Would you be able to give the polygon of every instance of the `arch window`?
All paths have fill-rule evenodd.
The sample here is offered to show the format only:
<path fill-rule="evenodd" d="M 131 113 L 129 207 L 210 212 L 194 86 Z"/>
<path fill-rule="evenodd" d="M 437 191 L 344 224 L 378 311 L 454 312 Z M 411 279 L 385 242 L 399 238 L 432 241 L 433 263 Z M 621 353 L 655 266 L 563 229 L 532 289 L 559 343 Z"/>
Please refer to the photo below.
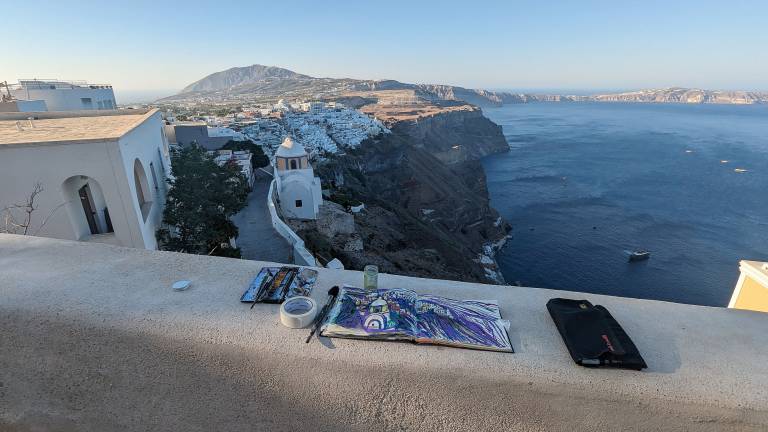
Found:
<path fill-rule="evenodd" d="M 157 177 L 156 175 L 154 166 L 152 162 L 149 163 L 150 171 L 152 177 L 154 189 L 159 191 L 159 187 Z"/>
<path fill-rule="evenodd" d="M 146 174 L 142 164 L 138 158 L 134 161 L 134 176 L 136 195 L 140 210 L 144 221 L 146 221 L 149 214 L 149 210 L 151 209 L 152 202 L 149 198 L 151 195 Z"/>

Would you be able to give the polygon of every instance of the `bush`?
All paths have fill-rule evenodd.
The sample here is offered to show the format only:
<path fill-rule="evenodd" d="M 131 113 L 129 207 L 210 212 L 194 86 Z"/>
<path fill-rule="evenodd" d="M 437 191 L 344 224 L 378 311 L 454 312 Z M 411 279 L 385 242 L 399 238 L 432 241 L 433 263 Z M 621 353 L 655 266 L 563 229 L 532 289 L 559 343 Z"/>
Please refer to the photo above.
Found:
<path fill-rule="evenodd" d="M 166 181 L 170 184 L 163 216 L 163 223 L 170 228 L 157 229 L 156 236 L 162 249 L 189 253 L 239 257 L 240 253 L 239 249 L 220 246 L 229 243 L 229 239 L 238 236 L 238 229 L 229 218 L 246 206 L 247 195 L 250 191 L 247 181 L 238 168 L 229 164 L 220 167 L 201 147 L 192 145 L 173 152 L 171 158 L 172 177 Z"/>

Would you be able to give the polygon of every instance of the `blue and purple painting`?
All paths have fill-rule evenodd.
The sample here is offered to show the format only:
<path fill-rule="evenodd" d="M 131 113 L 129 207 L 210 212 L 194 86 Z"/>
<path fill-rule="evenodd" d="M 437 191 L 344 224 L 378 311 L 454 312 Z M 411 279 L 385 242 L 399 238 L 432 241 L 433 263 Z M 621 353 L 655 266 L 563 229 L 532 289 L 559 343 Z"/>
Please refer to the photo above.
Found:
<path fill-rule="evenodd" d="M 322 328 L 323 336 L 391 340 L 408 340 L 425 344 L 438 344 L 459 347 L 513 352 L 498 306 L 495 302 L 458 300 L 430 295 L 418 295 L 413 291 L 405 289 L 379 289 L 370 291 L 353 287 L 343 287 Z"/>

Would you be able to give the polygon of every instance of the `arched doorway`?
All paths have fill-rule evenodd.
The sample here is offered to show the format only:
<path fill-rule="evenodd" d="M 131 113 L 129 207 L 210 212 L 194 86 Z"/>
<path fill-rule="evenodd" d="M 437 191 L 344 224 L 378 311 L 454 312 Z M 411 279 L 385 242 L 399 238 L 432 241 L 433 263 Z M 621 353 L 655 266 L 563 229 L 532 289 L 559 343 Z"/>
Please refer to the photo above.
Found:
<path fill-rule="evenodd" d="M 98 182 L 91 177 L 79 175 L 70 177 L 62 183 L 62 192 L 74 233 L 74 238 L 79 240 L 90 235 L 110 233 L 114 231 L 105 198 Z"/>

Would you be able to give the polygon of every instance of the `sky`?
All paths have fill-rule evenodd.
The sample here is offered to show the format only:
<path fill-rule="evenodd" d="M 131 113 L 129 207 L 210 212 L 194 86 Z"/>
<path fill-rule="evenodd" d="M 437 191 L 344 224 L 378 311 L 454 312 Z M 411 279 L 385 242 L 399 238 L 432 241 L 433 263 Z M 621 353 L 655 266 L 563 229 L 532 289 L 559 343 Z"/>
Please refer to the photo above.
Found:
<path fill-rule="evenodd" d="M 436 83 L 488 89 L 597 91 L 676 86 L 734 90 L 768 90 L 768 1 L 655 1 L 542 1 L 331 1 L 144 1 L 36 1 L 34 7 L 23 1 L 1 0 L 3 21 L 0 37 L 5 42 L 0 59 L 0 79 L 14 82 L 20 78 L 78 79 L 114 85 L 119 102 L 122 94 L 166 96 L 209 74 L 232 67 L 260 64 L 284 67 L 310 76 L 391 79 L 416 83 Z"/>

